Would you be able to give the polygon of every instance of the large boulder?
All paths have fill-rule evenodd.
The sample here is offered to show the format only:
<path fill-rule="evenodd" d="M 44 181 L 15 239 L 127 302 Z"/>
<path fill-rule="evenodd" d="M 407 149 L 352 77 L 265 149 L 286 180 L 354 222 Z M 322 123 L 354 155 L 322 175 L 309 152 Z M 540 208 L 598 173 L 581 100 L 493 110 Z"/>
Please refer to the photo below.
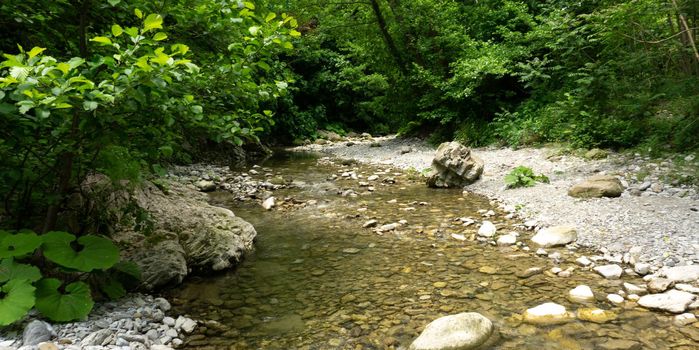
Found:
<path fill-rule="evenodd" d="M 574 226 L 566 225 L 557 226 L 541 229 L 531 239 L 534 243 L 542 247 L 552 247 L 566 245 L 573 242 L 577 239 L 577 232 Z"/>
<path fill-rule="evenodd" d="M 667 292 L 658 294 L 650 294 L 643 296 L 638 300 L 638 304 L 643 307 L 650 309 L 661 310 L 679 314 L 684 312 L 687 308 L 696 298 L 694 294 L 682 291 L 674 290 L 674 289 Z"/>
<path fill-rule="evenodd" d="M 483 161 L 471 153 L 470 149 L 457 142 L 447 142 L 440 145 L 437 150 L 432 163 L 432 170 L 427 179 L 427 185 L 430 187 L 442 188 L 457 187 L 462 187 L 473 183 L 479 179 L 483 171 L 484 165 Z"/>
<path fill-rule="evenodd" d="M 208 204 L 206 194 L 199 192 L 193 187 L 174 182 L 158 185 L 148 182 L 131 189 L 113 186 L 107 178 L 95 176 L 84 185 L 87 210 L 102 219 L 100 226 L 112 228 L 111 237 L 121 248 L 122 258 L 136 263 L 142 270 L 142 289 L 149 290 L 180 283 L 189 272 L 202 272 L 219 271 L 233 266 L 240 261 L 245 253 L 251 250 L 256 231 L 251 224 L 236 216 L 230 210 Z"/>
<path fill-rule="evenodd" d="M 489 319 L 477 313 L 463 313 L 442 317 L 431 322 L 414 342 L 409 347 L 410 350 L 460 350 L 475 349 L 487 341 L 493 330 L 493 324 Z"/>
<path fill-rule="evenodd" d="M 569 196 L 581 198 L 619 197 L 625 189 L 620 180 L 614 176 L 602 175 L 595 175 L 580 183 L 574 185 L 569 189 L 568 194 Z"/>

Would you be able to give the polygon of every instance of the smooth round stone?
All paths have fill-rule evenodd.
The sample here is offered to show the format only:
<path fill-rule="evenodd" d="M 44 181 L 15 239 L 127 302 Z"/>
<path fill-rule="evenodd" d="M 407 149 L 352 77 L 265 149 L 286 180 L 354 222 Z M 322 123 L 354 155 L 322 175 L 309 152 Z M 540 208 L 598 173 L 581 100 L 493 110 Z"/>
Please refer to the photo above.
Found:
<path fill-rule="evenodd" d="M 526 310 L 523 316 L 525 322 L 533 324 L 554 324 L 567 322 L 572 318 L 572 314 L 567 311 L 564 306 L 554 303 L 548 302 Z"/>
<path fill-rule="evenodd" d="M 592 301 L 595 299 L 594 295 L 590 287 L 585 285 L 580 285 L 575 288 L 569 291 L 569 299 L 574 302 L 584 303 Z"/>
<path fill-rule="evenodd" d="M 616 305 L 621 304 L 624 302 L 624 298 L 620 295 L 616 294 L 608 294 L 607 296 L 607 300 Z"/>
<path fill-rule="evenodd" d="M 435 288 L 443 288 L 447 286 L 447 282 L 443 282 L 441 281 L 439 282 L 434 282 L 433 285 Z"/>
<path fill-rule="evenodd" d="M 493 325 L 491 321 L 479 313 L 464 313 L 442 317 L 428 324 L 418 338 L 409 347 L 410 350 L 422 350 L 475 349 L 487 341 L 493 330 Z"/>

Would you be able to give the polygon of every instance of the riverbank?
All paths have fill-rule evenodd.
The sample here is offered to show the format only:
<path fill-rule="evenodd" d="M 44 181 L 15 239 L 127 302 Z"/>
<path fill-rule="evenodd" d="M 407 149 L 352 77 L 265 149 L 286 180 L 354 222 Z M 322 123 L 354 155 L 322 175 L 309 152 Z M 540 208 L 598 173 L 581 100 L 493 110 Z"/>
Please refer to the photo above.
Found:
<path fill-rule="evenodd" d="M 611 153 L 605 159 L 588 159 L 564 153 L 554 147 L 514 149 L 504 148 L 477 148 L 472 151 L 485 162 L 484 174 L 480 180 L 465 189 L 487 196 L 518 216 L 527 226 L 537 228 L 559 225 L 575 225 L 579 235 L 575 244 L 605 253 L 610 261 L 621 260 L 628 251 L 641 252 L 639 259 L 656 267 L 683 265 L 699 262 L 699 238 L 695 234 L 699 229 L 699 196 L 695 188 L 681 183 L 692 176 L 691 169 L 699 166 L 690 155 L 681 162 L 670 160 L 653 160 L 642 156 Z M 424 172 L 430 167 L 435 148 L 418 139 L 402 139 L 390 137 L 362 138 L 296 147 L 296 151 L 314 151 L 368 163 L 387 165 Z M 619 198 L 577 199 L 566 195 L 569 187 L 596 173 L 618 176 L 628 189 Z M 503 177 L 518 165 L 524 165 L 550 178 L 550 184 L 538 184 L 531 188 L 505 189 Z"/>

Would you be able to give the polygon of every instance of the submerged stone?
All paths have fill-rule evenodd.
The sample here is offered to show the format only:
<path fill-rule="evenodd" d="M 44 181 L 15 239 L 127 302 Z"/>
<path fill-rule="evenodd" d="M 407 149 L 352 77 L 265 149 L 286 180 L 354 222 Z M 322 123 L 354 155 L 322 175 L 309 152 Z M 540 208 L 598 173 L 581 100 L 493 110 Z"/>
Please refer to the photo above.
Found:
<path fill-rule="evenodd" d="M 409 347 L 410 350 L 452 350 L 463 349 L 461 350 L 475 349 L 487 341 L 493 331 L 493 324 L 489 319 L 477 313 L 470 312 L 447 316 L 437 319 L 428 324 L 418 338 Z"/>
<path fill-rule="evenodd" d="M 523 316 L 525 322 L 533 324 L 555 324 L 568 322 L 573 317 L 571 313 L 567 311 L 565 307 L 556 303 L 548 302 L 526 310 Z"/>

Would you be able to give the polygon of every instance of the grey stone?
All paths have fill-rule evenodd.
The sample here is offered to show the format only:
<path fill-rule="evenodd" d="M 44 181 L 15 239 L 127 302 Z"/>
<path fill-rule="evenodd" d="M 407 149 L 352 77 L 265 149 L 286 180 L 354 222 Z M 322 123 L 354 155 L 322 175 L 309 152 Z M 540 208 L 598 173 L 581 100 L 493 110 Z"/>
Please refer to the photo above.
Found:
<path fill-rule="evenodd" d="M 663 275 L 674 282 L 690 282 L 695 281 L 699 279 L 699 265 L 688 265 L 684 266 L 677 266 L 666 269 L 663 273 Z"/>
<path fill-rule="evenodd" d="M 200 180 L 195 184 L 198 189 L 203 192 L 210 192 L 215 190 L 217 186 L 215 182 L 207 180 Z"/>
<path fill-rule="evenodd" d="M 33 320 L 26 326 L 23 332 L 23 345 L 36 345 L 42 342 L 49 341 L 55 334 L 55 333 L 51 325 L 45 322 L 38 320 Z"/>
<path fill-rule="evenodd" d="M 568 190 L 568 195 L 572 197 L 583 198 L 617 197 L 621 196 L 621 195 L 625 189 L 620 180 L 613 176 L 603 175 L 597 175 L 592 177 L 591 177 L 580 183 L 574 185 Z"/>
<path fill-rule="evenodd" d="M 669 289 L 674 285 L 674 282 L 671 280 L 663 278 L 655 278 L 650 280 L 647 284 L 647 288 L 650 293 L 660 293 L 664 292 Z"/>
<path fill-rule="evenodd" d="M 604 277 L 608 279 L 619 279 L 623 272 L 623 269 L 619 265 L 613 264 L 606 265 L 598 266 L 594 267 L 593 270 Z"/>
<path fill-rule="evenodd" d="M 471 150 L 457 142 L 447 142 L 440 145 L 435 154 L 432 164 L 432 169 L 427 179 L 427 185 L 430 187 L 444 188 L 453 187 L 462 187 L 471 184 L 479 179 L 483 171 L 484 164 L 481 159 L 471 154 Z"/>
<path fill-rule="evenodd" d="M 475 349 L 487 341 L 493 331 L 493 325 L 491 321 L 480 314 L 471 312 L 472 313 L 464 313 L 442 317 L 428 324 L 418 338 L 409 347 L 410 350 L 426 350 Z"/>
<path fill-rule="evenodd" d="M 113 334 L 112 330 L 108 329 L 103 329 L 94 332 L 90 334 L 86 337 L 80 342 L 81 346 L 100 346 L 107 345 L 113 339 Z"/>
<path fill-rule="evenodd" d="M 681 291 L 671 290 L 667 292 L 659 294 L 651 294 L 643 296 L 638 300 L 638 304 L 646 308 L 666 311 L 679 314 L 684 312 L 691 303 L 695 300 L 696 296 L 693 294 Z"/>

